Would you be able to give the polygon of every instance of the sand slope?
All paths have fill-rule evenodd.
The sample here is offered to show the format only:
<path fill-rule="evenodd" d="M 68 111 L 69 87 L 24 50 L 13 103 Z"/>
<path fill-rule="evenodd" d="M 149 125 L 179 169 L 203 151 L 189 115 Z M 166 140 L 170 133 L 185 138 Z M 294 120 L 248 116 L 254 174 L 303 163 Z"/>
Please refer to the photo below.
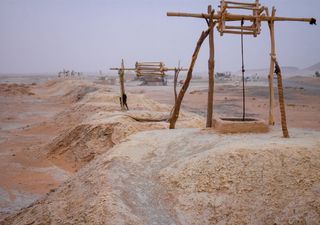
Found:
<path fill-rule="evenodd" d="M 178 129 L 141 132 L 131 136 L 126 140 L 94 160 L 78 172 L 75 176 L 45 198 L 3 221 L 2 224 L 155 224 L 317 224 L 320 220 L 320 149 L 319 132 L 293 130 L 291 139 L 283 139 L 276 131 L 266 134 L 252 135 L 219 135 L 210 131 L 195 129 Z"/>

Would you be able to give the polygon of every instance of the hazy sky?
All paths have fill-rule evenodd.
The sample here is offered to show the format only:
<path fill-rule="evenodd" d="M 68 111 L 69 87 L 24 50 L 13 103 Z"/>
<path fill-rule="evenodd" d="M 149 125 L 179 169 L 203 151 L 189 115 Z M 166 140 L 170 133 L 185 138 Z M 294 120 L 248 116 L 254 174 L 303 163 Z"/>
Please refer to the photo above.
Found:
<path fill-rule="evenodd" d="M 207 25 L 203 19 L 167 17 L 166 11 L 196 12 L 200 13 L 206 12 L 208 4 L 212 4 L 216 10 L 220 1 L 194 0 L 50 0 L 0 0 L 0 73 L 27 73 L 56 72 L 64 68 L 79 71 L 107 71 L 109 67 L 118 66 L 123 57 L 127 66 L 133 66 L 136 61 L 163 61 L 168 66 L 175 66 L 180 59 L 183 66 L 188 66 L 197 40 L 202 30 L 206 29 Z M 277 22 L 276 27 L 276 40 L 278 59 L 281 65 L 288 66 L 306 67 L 320 61 L 320 31 L 319 26 L 311 26 L 307 23 L 295 22 Z M 226 35 L 222 37 L 215 32 L 216 60 L 216 70 L 220 71 L 225 70 L 237 71 L 241 68 L 240 47 L 240 35 Z M 261 35 L 256 38 L 250 37 L 245 37 L 245 59 L 247 68 L 267 68 L 269 64 L 269 35 L 267 25 L 263 25 Z M 296 17 L 315 17 L 319 20 L 320 0 L 265 0 L 260 3 L 269 7 L 276 6 L 278 15 Z M 207 40 L 201 50 L 195 70 L 200 71 L 207 71 L 208 49 Z"/>

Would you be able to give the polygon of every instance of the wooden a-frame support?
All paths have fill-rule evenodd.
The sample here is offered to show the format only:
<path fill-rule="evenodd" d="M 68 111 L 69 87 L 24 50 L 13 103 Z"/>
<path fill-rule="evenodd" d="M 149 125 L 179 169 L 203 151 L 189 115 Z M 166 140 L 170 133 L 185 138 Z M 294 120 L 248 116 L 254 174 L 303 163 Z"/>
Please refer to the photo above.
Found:
<path fill-rule="evenodd" d="M 136 72 L 136 76 L 144 76 L 140 74 L 140 69 L 142 68 L 137 66 L 141 64 L 145 65 L 147 71 L 149 71 L 154 74 L 156 72 L 154 68 L 151 67 L 157 62 L 147 62 L 139 63 L 137 62 L 135 68 L 125 68 L 124 64 L 124 60 L 122 59 L 120 68 L 110 68 L 110 70 L 116 70 L 118 71 L 120 87 L 120 99 L 121 111 L 125 111 L 124 103 L 123 100 L 123 96 L 126 95 L 125 90 L 124 79 L 125 71 L 134 71 Z M 178 67 L 172 68 L 166 68 L 162 62 L 160 62 L 160 67 L 161 65 L 160 71 L 162 74 L 162 76 L 165 75 L 164 72 L 169 71 L 174 71 L 174 89 L 175 99 L 177 99 L 177 95 L 176 88 L 178 76 L 180 72 L 181 71 L 185 71 L 187 70 L 181 67 L 180 66 L 180 61 Z M 156 74 L 154 75 L 158 75 L 160 74 Z"/>
<path fill-rule="evenodd" d="M 286 120 L 284 99 L 282 81 L 281 71 L 276 58 L 274 27 L 274 21 L 293 21 L 308 22 L 311 24 L 316 24 L 316 19 L 312 18 L 299 18 L 279 17 L 275 17 L 275 8 L 273 7 L 271 16 L 269 17 L 268 8 L 263 6 L 261 8 L 258 0 L 253 3 L 246 3 L 226 1 L 222 0 L 220 5 L 221 11 L 215 14 L 211 6 L 208 6 L 208 13 L 206 14 L 168 12 L 167 16 L 202 18 L 206 19 L 208 24 L 208 30 L 202 33 L 198 41 L 192 57 L 187 76 L 176 100 L 170 120 L 170 129 L 174 129 L 178 118 L 181 105 L 184 95 L 188 87 L 192 77 L 193 68 L 202 44 L 209 34 L 209 62 L 208 60 L 209 74 L 208 101 L 207 110 L 207 127 L 212 127 L 213 102 L 214 84 L 214 38 L 213 28 L 217 22 L 219 25 L 218 30 L 221 34 L 225 33 L 249 35 L 257 36 L 260 32 L 261 21 L 267 21 L 269 26 L 271 45 L 270 62 L 270 66 L 268 78 L 269 84 L 269 125 L 274 125 L 274 97 L 273 80 L 274 68 L 277 75 L 280 111 L 281 115 L 281 123 L 284 137 L 289 137 Z M 250 27 L 246 26 L 244 31 L 242 26 L 240 31 L 236 31 L 240 28 L 236 26 L 225 26 L 224 21 L 254 21 L 254 24 Z M 226 8 L 253 10 L 253 15 L 242 15 L 227 13 Z M 228 6 L 228 4 L 235 4 L 232 6 Z M 265 11 L 267 15 L 261 13 Z"/>
<path fill-rule="evenodd" d="M 205 31 L 203 31 L 198 41 L 195 49 L 193 53 L 192 58 L 187 74 L 187 76 L 184 83 L 183 84 L 182 88 L 181 88 L 176 100 L 175 103 L 171 117 L 169 121 L 170 123 L 169 128 L 174 130 L 176 122 L 179 116 L 180 109 L 183 98 L 191 80 L 194 66 L 200 50 L 202 44 L 204 40 L 205 40 L 209 33 L 212 28 L 213 27 L 209 27 L 209 29 Z"/>

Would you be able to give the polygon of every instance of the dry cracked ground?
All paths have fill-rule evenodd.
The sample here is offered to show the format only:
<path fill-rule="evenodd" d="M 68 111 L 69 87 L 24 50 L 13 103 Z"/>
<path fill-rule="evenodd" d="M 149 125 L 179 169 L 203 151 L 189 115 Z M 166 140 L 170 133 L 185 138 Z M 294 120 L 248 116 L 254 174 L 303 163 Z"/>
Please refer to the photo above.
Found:
<path fill-rule="evenodd" d="M 220 224 L 320 224 L 320 132 L 315 129 L 296 128 L 290 129 L 291 139 L 282 139 L 279 127 L 274 128 L 267 134 L 220 134 L 211 129 L 203 129 L 205 119 L 199 115 L 183 111 L 175 130 L 169 130 L 167 121 L 171 107 L 146 98 L 148 94 L 129 93 L 130 111 L 126 112 L 119 111 L 119 99 L 114 87 L 85 80 L 69 80 L 61 79 L 37 84 L 33 84 L 8 88 L 8 84 L 1 88 L 1 106 L 1 120 L 0 161 L 1 167 L 0 196 L 1 224 Z"/>

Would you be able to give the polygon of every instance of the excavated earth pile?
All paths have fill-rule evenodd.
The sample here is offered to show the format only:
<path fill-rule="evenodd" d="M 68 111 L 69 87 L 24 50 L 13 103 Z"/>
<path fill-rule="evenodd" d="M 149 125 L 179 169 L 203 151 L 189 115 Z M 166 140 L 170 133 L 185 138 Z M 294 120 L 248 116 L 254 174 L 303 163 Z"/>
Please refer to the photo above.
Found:
<path fill-rule="evenodd" d="M 116 144 L 130 135 L 137 132 L 148 130 L 166 129 L 168 126 L 167 120 L 169 119 L 170 106 L 161 104 L 151 100 L 140 94 L 128 94 L 130 99 L 130 111 L 120 112 L 119 97 L 116 93 L 111 92 L 104 86 L 81 81 L 69 83 L 67 79 L 67 83 L 59 81 L 52 82 L 45 84 L 55 91 L 59 91 L 60 96 L 65 102 L 72 103 L 67 109 L 57 114 L 52 121 L 57 124 L 64 124 L 67 122 L 68 126 L 49 144 L 45 148 L 49 159 L 61 167 L 70 170 L 77 170 L 97 156 L 107 151 Z M 203 126 L 203 118 L 194 114 L 183 112 L 180 120 L 177 126 L 184 127 L 199 127 Z M 62 88 L 65 92 L 60 92 Z"/>
<path fill-rule="evenodd" d="M 148 99 L 145 95 L 128 93 L 129 111 L 120 112 L 119 96 L 106 86 L 82 80 L 61 80 L 49 81 L 38 88 L 29 90 L 37 96 L 46 96 L 52 101 L 62 102 L 64 108 L 47 121 L 33 124 L 23 132 L 50 129 L 56 130 L 53 137 L 33 148 L 34 153 L 41 155 L 58 167 L 68 171 L 78 171 L 56 189 L 52 189 L 48 194 L 27 207 L 7 216 L 0 224 L 174 224 L 310 224 L 320 224 L 320 132 L 300 129 L 290 129 L 290 139 L 282 139 L 280 130 L 275 129 L 263 134 L 221 134 L 209 129 L 199 129 L 205 126 L 203 117 L 182 110 L 175 130 L 169 130 L 167 121 L 172 107 Z"/>
<path fill-rule="evenodd" d="M 72 178 L 40 200 L 5 219 L 1 224 L 202 224 L 319 224 L 320 218 L 320 132 L 300 130 L 292 130 L 290 139 L 281 138 L 281 133 L 276 131 L 264 134 L 245 134 L 223 135 L 212 131 L 192 129 L 161 130 L 140 132 L 130 136 L 80 169 Z"/>
<path fill-rule="evenodd" d="M 0 96 L 11 96 L 28 95 L 34 95 L 34 94 L 31 90 L 30 85 L 25 84 L 21 84 L 11 83 L 12 84 L 1 83 L 0 86 Z"/>
<path fill-rule="evenodd" d="M 87 80 L 73 79 L 56 79 L 45 83 L 33 84 L 0 84 L 1 103 L 6 106 L 1 109 L 1 134 L 0 141 L 1 155 L 0 210 L 0 221 L 11 213 L 26 206 L 38 199 L 50 190 L 55 188 L 71 176 L 79 169 L 102 154 L 106 152 L 132 134 L 142 131 L 150 130 L 167 129 L 168 125 L 167 121 L 171 107 L 148 99 L 142 94 L 127 93 L 130 111 L 120 112 L 119 95 L 111 90 L 118 87 L 94 83 Z M 203 127 L 203 118 L 183 111 L 181 119 L 178 123 L 178 127 Z"/>

